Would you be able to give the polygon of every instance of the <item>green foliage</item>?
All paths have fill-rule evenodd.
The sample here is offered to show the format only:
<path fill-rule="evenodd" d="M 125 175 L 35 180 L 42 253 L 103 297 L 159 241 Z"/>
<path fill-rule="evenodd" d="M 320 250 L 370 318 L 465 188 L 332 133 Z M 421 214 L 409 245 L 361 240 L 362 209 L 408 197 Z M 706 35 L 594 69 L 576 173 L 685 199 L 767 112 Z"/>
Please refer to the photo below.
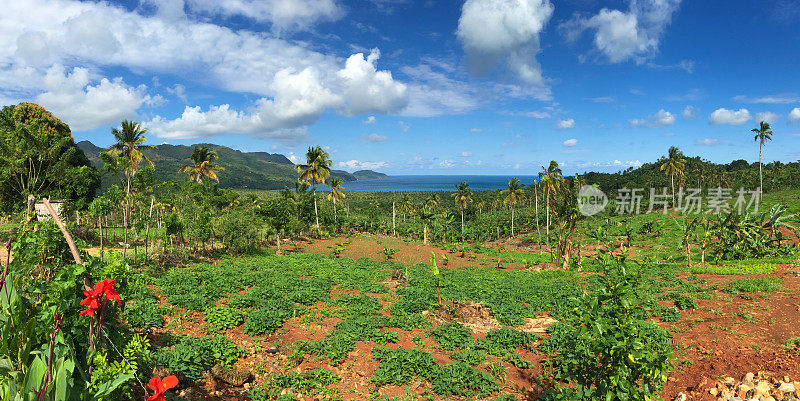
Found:
<path fill-rule="evenodd" d="M 93 364 L 93 370 L 91 379 L 91 391 L 96 394 L 102 385 L 114 381 L 117 377 L 129 375 L 130 379 L 121 384 L 112 393 L 100 398 L 102 399 L 113 400 L 120 399 L 122 395 L 130 392 L 134 383 L 133 378 L 139 367 L 140 362 L 148 358 L 150 343 L 146 338 L 135 333 L 122 351 L 122 358 L 115 360 L 111 358 L 106 350 L 101 350 L 94 355 Z"/>
<path fill-rule="evenodd" d="M 504 327 L 499 329 L 493 329 L 488 332 L 484 338 L 478 341 L 478 346 L 494 355 L 500 355 L 495 350 L 512 350 L 519 348 L 530 350 L 534 349 L 534 342 L 542 339 L 542 336 L 534 333 L 529 333 L 521 331 L 508 327 Z"/>
<path fill-rule="evenodd" d="M 746 278 L 731 280 L 728 284 L 728 288 L 729 288 L 744 292 L 757 293 L 770 293 L 778 291 L 782 288 L 783 282 L 781 279 L 774 277 L 766 277 L 762 278 Z"/>
<path fill-rule="evenodd" d="M 241 310 L 230 307 L 213 307 L 205 310 L 206 321 L 216 330 L 224 330 L 239 326 L 244 320 L 244 315 Z"/>
<path fill-rule="evenodd" d="M 254 401 L 267 400 L 284 400 L 295 399 L 292 394 L 281 394 L 282 390 L 290 390 L 299 395 L 306 395 L 310 396 L 320 394 L 327 394 L 331 392 L 329 386 L 338 382 L 340 378 L 337 374 L 325 368 L 317 367 L 301 373 L 293 372 L 273 374 L 263 386 L 257 387 L 250 392 L 250 396 Z"/>
<path fill-rule="evenodd" d="M 455 363 L 443 366 L 439 369 L 431 380 L 434 393 L 444 396 L 456 395 L 457 396 L 486 396 L 497 390 L 497 385 L 492 376 L 485 372 L 477 370 L 468 364 L 462 363 Z"/>
<path fill-rule="evenodd" d="M 260 233 L 260 228 L 254 212 L 237 208 L 226 212 L 219 217 L 216 222 L 216 231 L 229 253 L 236 254 L 250 253 L 255 251 L 259 247 Z"/>
<path fill-rule="evenodd" d="M 662 312 L 660 319 L 663 322 L 678 322 L 681 318 L 681 313 L 679 309 L 675 307 L 671 307 L 669 308 L 665 308 Z"/>
<path fill-rule="evenodd" d="M 243 329 L 246 334 L 254 335 L 261 334 L 269 334 L 282 327 L 284 320 L 292 317 L 295 310 L 295 305 L 283 301 L 275 304 L 269 307 L 264 307 L 256 309 L 247 314 L 244 319 L 245 323 Z"/>
<path fill-rule="evenodd" d="M 462 325 L 456 322 L 449 322 L 441 325 L 438 328 L 427 331 L 429 336 L 440 344 L 441 348 L 447 350 L 452 350 L 462 348 L 466 348 L 473 344 L 474 340 L 469 330 Z"/>
<path fill-rule="evenodd" d="M 396 349 L 375 347 L 373 350 L 373 358 L 381 363 L 375 371 L 372 381 L 379 387 L 389 384 L 401 385 L 410 383 L 416 377 L 420 377 L 430 379 L 434 374 L 437 367 L 431 354 L 425 350 L 400 348 Z"/>
<path fill-rule="evenodd" d="M 485 352 L 480 350 L 470 349 L 461 349 L 453 352 L 449 357 L 455 362 L 460 362 L 475 366 L 485 361 L 487 357 Z"/>
<path fill-rule="evenodd" d="M 672 366 L 672 351 L 669 335 L 658 326 L 637 316 L 635 312 L 637 296 L 636 291 L 640 277 L 627 272 L 623 263 L 617 262 L 618 267 L 610 266 L 609 260 L 605 258 L 606 270 L 600 278 L 601 285 L 595 288 L 593 293 L 584 295 L 575 320 L 571 322 L 560 322 L 550 327 L 551 337 L 544 341 L 541 348 L 549 355 L 544 365 L 553 367 L 553 378 L 559 382 L 576 383 L 576 389 L 557 387 L 553 391 L 571 400 L 571 394 L 577 394 L 577 399 L 635 400 L 652 398 L 660 391 Z"/>
<path fill-rule="evenodd" d="M 175 343 L 159 349 L 152 356 L 151 365 L 156 366 L 162 366 L 176 372 L 182 372 L 189 378 L 193 380 L 199 379 L 204 371 L 217 363 L 230 366 L 244 353 L 230 340 L 222 336 L 210 337 L 199 337 L 183 336 L 176 339 Z"/>
<path fill-rule="evenodd" d="M 697 309 L 698 307 L 696 300 L 684 294 L 674 292 L 671 292 L 664 294 L 664 299 L 666 299 L 674 301 L 676 307 L 682 310 L 689 309 Z"/>

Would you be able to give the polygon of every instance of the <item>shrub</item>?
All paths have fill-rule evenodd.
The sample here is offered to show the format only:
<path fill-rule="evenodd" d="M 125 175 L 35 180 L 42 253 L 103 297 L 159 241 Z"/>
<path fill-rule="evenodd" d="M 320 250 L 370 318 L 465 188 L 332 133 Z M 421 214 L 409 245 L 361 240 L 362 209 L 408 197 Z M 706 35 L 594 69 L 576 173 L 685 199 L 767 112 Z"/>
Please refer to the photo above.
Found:
<path fill-rule="evenodd" d="M 684 294 L 673 292 L 671 292 L 664 295 L 665 299 L 671 300 L 675 302 L 675 306 L 682 310 L 689 309 L 696 309 L 698 306 L 696 300 Z"/>
<path fill-rule="evenodd" d="M 266 308 L 260 308 L 249 313 L 245 318 L 245 323 L 243 329 L 245 333 L 250 335 L 269 334 L 282 327 L 284 320 L 292 315 L 285 311 Z"/>
<path fill-rule="evenodd" d="M 660 318 L 662 322 L 675 322 L 681 320 L 681 313 L 679 309 L 675 307 L 671 307 L 669 308 L 665 308 L 662 313 Z"/>
<path fill-rule="evenodd" d="M 556 385 L 549 399 L 575 399 L 574 394 L 580 395 L 580 399 L 593 399 L 606 398 L 609 394 L 616 399 L 641 400 L 654 398 L 661 389 L 672 366 L 673 357 L 669 335 L 655 323 L 634 318 L 631 313 L 639 296 L 638 292 L 640 276 L 628 273 L 625 269 L 623 260 L 617 268 L 609 266 L 609 260 L 605 259 L 605 267 L 593 294 L 584 294 L 575 322 L 560 322 L 550 327 L 551 337 L 542 343 L 542 348 L 549 355 L 544 364 L 553 368 L 553 378 L 560 382 L 576 383 L 577 391 Z"/>
<path fill-rule="evenodd" d="M 434 393 L 444 396 L 456 395 L 457 396 L 485 396 L 497 390 L 497 384 L 492 377 L 487 372 L 479 371 L 466 363 L 454 363 L 440 368 L 431 380 Z"/>
<path fill-rule="evenodd" d="M 228 252 L 236 254 L 250 253 L 257 249 L 259 244 L 259 228 L 257 224 L 257 220 L 253 214 L 249 212 L 241 210 L 234 210 L 224 213 L 217 221 L 217 231 Z"/>
<path fill-rule="evenodd" d="M 127 301 L 122 316 L 130 326 L 140 328 L 162 327 L 164 323 L 163 308 L 154 301 L 150 300 Z"/>
<path fill-rule="evenodd" d="M 381 363 L 374 373 L 372 380 L 379 387 L 388 384 L 393 384 L 398 385 L 410 383 L 414 377 L 430 378 L 435 371 L 436 367 L 433 357 L 429 352 L 423 350 L 402 348 L 394 349 L 373 347 L 373 358 Z"/>
<path fill-rule="evenodd" d="M 463 350 L 457 350 L 453 352 L 450 356 L 451 359 L 456 362 L 460 362 L 475 366 L 485 361 L 487 357 L 485 352 L 480 350 L 470 349 L 465 349 Z"/>
<path fill-rule="evenodd" d="M 151 363 L 155 366 L 163 366 L 173 371 L 185 373 L 186 377 L 194 380 L 199 379 L 204 371 L 216 363 L 231 366 L 244 352 L 230 340 L 222 336 L 210 337 L 197 337 L 185 336 L 178 338 L 174 345 L 161 348 L 153 355 Z"/>
<path fill-rule="evenodd" d="M 224 330 L 239 326 L 244 320 L 244 314 L 238 309 L 227 307 L 213 307 L 206 310 L 205 313 L 207 322 L 216 330 Z"/>
<path fill-rule="evenodd" d="M 428 335 L 440 344 L 441 348 L 447 350 L 452 350 L 460 348 L 466 348 L 475 342 L 469 330 L 462 325 L 456 322 L 449 322 L 443 324 L 437 328 L 428 331 Z"/>

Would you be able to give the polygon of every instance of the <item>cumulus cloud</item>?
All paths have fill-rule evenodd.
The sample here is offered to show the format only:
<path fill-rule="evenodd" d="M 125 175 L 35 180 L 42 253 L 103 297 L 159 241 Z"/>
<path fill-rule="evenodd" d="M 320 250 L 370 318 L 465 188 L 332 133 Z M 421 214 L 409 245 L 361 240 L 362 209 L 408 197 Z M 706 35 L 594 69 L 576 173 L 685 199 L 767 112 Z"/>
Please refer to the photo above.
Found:
<path fill-rule="evenodd" d="M 570 119 L 564 120 L 559 119 L 557 122 L 557 127 L 560 129 L 570 129 L 575 127 L 575 121 L 574 119 Z"/>
<path fill-rule="evenodd" d="M 543 86 L 545 83 L 540 66 L 535 57 L 540 49 L 540 34 L 552 16 L 555 6 L 548 0 L 467 0 L 462 7 L 457 30 L 457 35 L 468 58 L 471 71 L 477 75 L 484 75 L 501 66 L 521 82 L 532 85 Z"/>
<path fill-rule="evenodd" d="M 371 133 L 371 134 L 363 136 L 363 140 L 371 143 L 384 142 L 388 140 L 387 136 L 380 135 L 376 133 Z"/>
<path fill-rule="evenodd" d="M 391 72 L 377 69 L 377 61 L 380 55 L 376 48 L 367 55 L 355 54 L 346 59 L 309 49 L 305 42 L 284 40 L 268 33 L 236 30 L 187 17 L 181 1 L 149 0 L 133 11 L 105 2 L 83 2 L 72 0 L 32 0 L 7 4 L 0 16 L 0 43 L 9 44 L 0 48 L 0 98 L 36 98 L 40 93 L 53 90 L 44 86 L 46 73 L 53 64 L 80 64 L 96 75 L 110 68 L 126 68 L 137 72 L 179 74 L 220 90 L 256 95 L 258 100 L 245 109 L 235 110 L 224 103 L 208 107 L 187 107 L 178 119 L 170 120 L 171 115 L 153 118 L 153 130 L 166 137 L 191 138 L 222 133 L 243 133 L 262 136 L 288 138 L 295 134 L 304 135 L 304 127 L 315 122 L 321 113 L 328 109 L 347 115 L 396 112 L 405 107 L 408 98 L 406 85 L 393 79 Z M 258 3 L 253 0 L 231 0 L 213 3 L 226 10 L 208 10 L 216 14 L 249 16 L 232 10 L 271 6 L 270 12 L 295 24 L 303 20 L 302 13 L 335 5 L 334 0 L 268 0 Z M 113 115 L 116 109 L 130 109 L 130 98 L 144 98 L 146 94 L 117 80 L 98 80 L 98 89 L 129 91 L 121 104 L 114 102 L 108 114 Z M 175 86 L 166 91 L 185 101 L 185 87 Z M 186 9 L 190 10 L 202 3 L 213 4 L 204 0 L 190 0 Z M 58 106 L 67 102 L 48 95 L 43 98 Z M 203 120 L 215 123 L 208 127 L 196 127 Z M 156 6 L 155 12 L 148 11 L 146 5 Z M 86 96 L 98 94 L 86 88 Z M 333 15 L 330 11 L 318 15 Z"/>
<path fill-rule="evenodd" d="M 364 120 L 363 124 L 368 125 L 375 124 L 376 122 L 376 117 L 374 116 L 369 116 Z"/>
<path fill-rule="evenodd" d="M 781 116 L 777 114 L 772 112 L 767 111 L 765 112 L 761 112 L 756 114 L 754 119 L 758 122 L 764 121 L 770 124 L 774 124 Z"/>
<path fill-rule="evenodd" d="M 318 22 L 338 20 L 344 13 L 340 6 L 333 0 L 227 0 L 223 1 L 217 0 L 187 0 L 187 5 L 191 10 L 228 17 L 241 16 L 260 22 L 266 22 L 271 24 L 275 30 L 295 29 L 305 29 Z"/>
<path fill-rule="evenodd" d="M 573 147 L 577 145 L 578 144 L 578 140 L 574 138 L 570 139 L 568 139 L 563 142 L 562 145 L 566 147 Z"/>
<path fill-rule="evenodd" d="M 671 125 L 676 122 L 676 117 L 671 113 L 661 109 L 656 114 L 649 116 L 645 119 L 633 119 L 629 120 L 630 127 L 635 128 L 640 128 L 644 127 L 649 128 L 663 128 Z"/>
<path fill-rule="evenodd" d="M 377 169 L 387 167 L 390 163 L 383 161 L 370 161 L 349 160 L 349 161 L 341 162 L 337 163 L 340 168 L 344 168 L 353 170 L 372 169 Z"/>
<path fill-rule="evenodd" d="M 629 9 L 625 11 L 603 8 L 595 15 L 588 18 L 578 16 L 569 21 L 562 23 L 559 27 L 563 35 L 570 41 L 576 41 L 584 31 L 593 31 L 595 51 L 601 53 L 610 63 L 617 63 L 632 60 L 641 63 L 650 58 L 657 52 L 660 41 L 666 27 L 671 21 L 673 14 L 678 10 L 681 0 L 629 0 Z"/>
<path fill-rule="evenodd" d="M 715 138 L 706 138 L 704 139 L 695 141 L 696 144 L 700 146 L 713 146 L 718 144 L 719 140 Z"/>
<path fill-rule="evenodd" d="M 752 119 L 749 110 L 743 108 L 736 111 L 723 108 L 719 108 L 711 113 L 709 117 L 709 123 L 712 125 L 728 124 L 729 125 L 741 125 Z"/>
<path fill-rule="evenodd" d="M 157 104 L 163 100 L 159 97 L 152 97 L 146 93 L 146 87 L 142 85 L 135 87 L 125 84 L 121 78 L 110 80 L 103 78 L 97 85 L 90 85 L 89 71 L 84 68 L 75 68 L 67 74 L 63 66 L 55 65 L 48 70 L 44 79 L 45 92 L 38 95 L 35 100 L 52 112 L 69 125 L 73 131 L 82 131 L 119 123 L 122 119 L 137 119 L 137 109 L 146 104 Z"/>
<path fill-rule="evenodd" d="M 337 76 L 341 79 L 344 90 L 345 104 L 342 112 L 346 115 L 354 115 L 369 112 L 385 113 L 398 110 L 404 107 L 408 104 L 407 86 L 403 83 L 395 81 L 390 71 L 378 71 L 376 65 L 381 53 L 374 48 L 366 58 L 362 53 L 352 55 L 346 60 L 345 68 L 337 72 Z"/>
<path fill-rule="evenodd" d="M 187 103 L 188 99 L 185 92 L 186 89 L 184 85 L 180 84 L 176 84 L 171 88 L 167 88 L 167 92 L 174 95 L 185 103 Z"/>
<path fill-rule="evenodd" d="M 788 120 L 793 123 L 800 121 L 800 108 L 793 108 L 788 115 Z"/>
<path fill-rule="evenodd" d="M 685 119 L 693 119 L 697 117 L 696 111 L 695 107 L 691 106 L 692 105 L 687 105 L 683 111 L 681 116 Z"/>
<path fill-rule="evenodd" d="M 464 151 L 459 155 L 462 157 L 472 157 L 473 155 L 474 154 L 470 151 Z"/>

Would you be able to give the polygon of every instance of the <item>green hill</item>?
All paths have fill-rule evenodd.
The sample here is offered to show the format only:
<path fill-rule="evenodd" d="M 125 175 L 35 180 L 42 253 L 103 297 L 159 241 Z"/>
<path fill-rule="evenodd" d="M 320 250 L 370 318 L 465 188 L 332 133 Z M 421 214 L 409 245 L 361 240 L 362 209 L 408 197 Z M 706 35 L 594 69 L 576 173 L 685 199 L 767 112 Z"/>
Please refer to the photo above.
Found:
<path fill-rule="evenodd" d="M 199 144 L 191 146 L 162 144 L 143 152 L 155 165 L 155 174 L 157 179 L 164 181 L 181 181 L 187 176 L 177 172 L 182 166 L 189 163 L 194 146 L 207 146 L 219 155 L 218 163 L 226 169 L 218 172 L 220 187 L 239 189 L 281 189 L 287 186 L 292 186 L 296 182 L 298 174 L 293 163 L 283 155 L 264 152 L 245 152 L 214 144 Z M 119 180 L 103 169 L 99 153 L 104 150 L 88 141 L 82 141 L 77 144 L 101 173 L 103 189 Z M 385 178 L 387 175 L 369 170 L 361 170 L 352 174 L 341 170 L 332 170 L 331 177 L 339 177 L 344 181 L 373 178 Z"/>

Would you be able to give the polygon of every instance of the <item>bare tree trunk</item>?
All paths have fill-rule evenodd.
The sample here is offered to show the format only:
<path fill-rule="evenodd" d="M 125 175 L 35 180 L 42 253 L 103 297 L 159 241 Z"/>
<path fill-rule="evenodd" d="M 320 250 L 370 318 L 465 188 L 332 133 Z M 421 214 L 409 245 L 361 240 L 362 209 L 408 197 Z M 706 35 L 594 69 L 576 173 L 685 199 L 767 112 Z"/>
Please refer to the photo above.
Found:
<path fill-rule="evenodd" d="M 461 230 L 462 244 L 464 241 L 464 211 L 465 210 L 461 209 Z"/>
<path fill-rule="evenodd" d="M 423 237 L 423 243 L 427 245 L 428 243 L 428 225 L 426 224 L 424 224 Z"/>
<path fill-rule="evenodd" d="M 759 172 L 760 180 L 759 195 L 763 194 L 763 182 L 762 165 L 762 161 L 761 163 L 762 157 L 762 146 L 760 143 L 759 148 Z"/>
<path fill-rule="evenodd" d="M 125 204 L 125 208 L 123 212 L 123 228 L 124 232 L 123 249 L 123 260 L 125 260 L 126 253 L 128 240 L 128 219 L 130 199 L 130 195 L 131 177 L 126 171 L 127 179 L 126 197 Z"/>
<path fill-rule="evenodd" d="M 395 236 L 396 236 L 396 214 L 395 203 L 393 200 L 392 207 L 392 235 Z"/>
<path fill-rule="evenodd" d="M 316 226 L 319 234 L 321 234 L 321 230 L 319 222 L 317 206 L 317 204 L 316 193 L 314 196 L 314 207 L 316 223 Z"/>
<path fill-rule="evenodd" d="M 541 243 L 541 236 L 539 223 L 538 214 L 538 185 L 534 184 L 535 196 L 535 212 L 537 231 L 538 241 L 540 245 Z"/>
<path fill-rule="evenodd" d="M 275 230 L 277 231 L 276 235 L 277 239 L 276 242 L 278 250 L 278 255 L 282 255 L 280 241 L 281 243 L 280 234 L 280 230 Z"/>
<path fill-rule="evenodd" d="M 512 212 L 512 217 L 511 234 L 512 239 L 514 236 L 514 210 L 513 204 L 511 208 Z"/>

